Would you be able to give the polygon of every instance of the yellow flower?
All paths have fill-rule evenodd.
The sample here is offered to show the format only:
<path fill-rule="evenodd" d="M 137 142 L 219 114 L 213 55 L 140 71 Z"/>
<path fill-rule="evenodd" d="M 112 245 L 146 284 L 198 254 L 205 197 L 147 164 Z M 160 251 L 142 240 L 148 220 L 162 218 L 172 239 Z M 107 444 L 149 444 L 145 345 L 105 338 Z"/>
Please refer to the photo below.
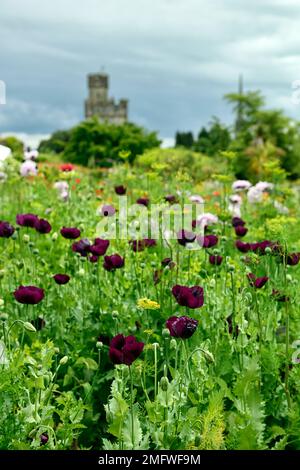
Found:
<path fill-rule="evenodd" d="M 142 298 L 138 300 L 137 304 L 138 308 L 142 309 L 155 310 L 159 309 L 160 307 L 160 305 L 155 301 L 145 298 Z"/>

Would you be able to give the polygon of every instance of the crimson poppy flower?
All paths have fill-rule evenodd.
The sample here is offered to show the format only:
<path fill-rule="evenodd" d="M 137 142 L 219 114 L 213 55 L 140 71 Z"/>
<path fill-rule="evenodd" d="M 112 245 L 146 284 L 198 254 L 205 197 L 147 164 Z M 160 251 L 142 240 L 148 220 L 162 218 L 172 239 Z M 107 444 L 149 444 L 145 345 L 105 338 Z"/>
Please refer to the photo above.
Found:
<path fill-rule="evenodd" d="M 251 286 L 257 288 L 261 288 L 266 284 L 269 279 L 269 278 L 265 276 L 261 277 L 256 277 L 253 273 L 249 273 L 247 276 Z"/>
<path fill-rule="evenodd" d="M 16 300 L 20 303 L 25 304 L 30 304 L 34 305 L 39 303 L 44 297 L 44 290 L 40 288 L 33 286 L 19 286 L 19 288 L 14 291 L 14 296 Z"/>
<path fill-rule="evenodd" d="M 272 294 L 276 301 L 281 302 L 287 302 L 291 299 L 289 297 L 285 295 L 281 292 L 277 290 L 273 289 L 272 292 Z"/>
<path fill-rule="evenodd" d="M 248 229 L 244 226 L 239 225 L 235 227 L 234 226 L 235 232 L 235 234 L 240 237 L 242 237 L 246 235 L 248 231 Z"/>
<path fill-rule="evenodd" d="M 110 345 L 109 352 L 109 356 L 111 360 L 114 364 L 124 364 L 129 366 L 139 357 L 142 352 L 144 348 L 144 342 L 138 342 L 134 336 L 129 336 L 125 337 L 123 334 L 118 334 L 111 340 Z"/>
<path fill-rule="evenodd" d="M 61 235 L 65 238 L 68 239 L 75 239 L 80 237 L 81 232 L 78 228 L 70 227 L 63 227 L 60 231 Z"/>
<path fill-rule="evenodd" d="M 52 229 L 52 228 L 49 222 L 45 219 L 38 219 L 38 220 L 36 223 L 35 228 L 38 232 L 42 234 L 46 234 L 50 232 Z"/>
<path fill-rule="evenodd" d="M 29 213 L 25 214 L 18 214 L 16 217 L 16 223 L 21 226 L 35 228 L 38 221 L 39 220 L 37 216 L 33 214 Z"/>
<path fill-rule="evenodd" d="M 222 261 L 223 261 L 223 257 L 219 255 L 211 255 L 210 254 L 209 259 L 210 264 L 218 266 L 221 265 Z"/>
<path fill-rule="evenodd" d="M 106 216 L 113 216 L 116 212 L 114 206 L 110 205 L 103 205 L 101 209 L 101 215 Z"/>
<path fill-rule="evenodd" d="M 144 205 L 146 207 L 148 207 L 150 202 L 150 200 L 148 198 L 144 197 L 142 198 L 138 198 L 136 202 L 137 204 Z"/>
<path fill-rule="evenodd" d="M 57 284 L 62 285 L 67 284 L 70 280 L 70 276 L 69 276 L 66 274 L 57 274 L 53 276 L 53 278 Z"/>
<path fill-rule="evenodd" d="M 204 248 L 210 248 L 218 244 L 218 238 L 216 235 L 210 234 L 211 235 L 206 235 L 202 236 L 202 235 L 197 236 L 197 240 L 200 246 L 201 246 Z"/>
<path fill-rule="evenodd" d="M 93 245 L 90 246 L 90 251 L 93 255 L 98 256 L 103 256 L 106 252 L 108 248 L 110 243 L 109 240 L 99 239 L 101 238 L 96 238 Z"/>
<path fill-rule="evenodd" d="M 184 246 L 188 243 L 190 243 L 194 242 L 196 238 L 196 234 L 192 232 L 182 229 L 177 234 L 177 239 L 179 244 L 183 246 Z"/>
<path fill-rule="evenodd" d="M 178 198 L 174 195 L 168 195 L 164 197 L 165 201 L 170 203 L 171 204 L 177 203 L 178 202 Z"/>
<path fill-rule="evenodd" d="M 72 164 L 68 163 L 60 165 L 60 170 L 64 172 L 69 172 L 74 170 L 74 166 Z"/>
<path fill-rule="evenodd" d="M 241 241 L 242 240 L 237 240 L 235 244 L 236 247 L 240 252 L 245 253 L 249 252 L 251 249 L 250 243 L 246 243 Z"/>
<path fill-rule="evenodd" d="M 47 443 L 49 439 L 48 434 L 46 433 L 42 433 L 40 436 L 40 444 L 43 445 L 47 444 Z"/>
<path fill-rule="evenodd" d="M 80 253 L 81 256 L 86 257 L 87 255 L 90 251 L 91 245 L 88 239 L 82 239 L 77 242 L 73 243 L 72 248 L 73 251 L 77 253 Z"/>
<path fill-rule="evenodd" d="M 185 306 L 191 308 L 199 308 L 203 306 L 204 300 L 204 292 L 202 287 L 198 286 L 189 287 L 176 285 L 172 288 L 172 292 L 177 302 L 181 306 Z"/>
<path fill-rule="evenodd" d="M 115 193 L 118 195 L 125 195 L 127 190 L 125 186 L 121 185 L 117 185 L 119 186 L 115 186 Z"/>
<path fill-rule="evenodd" d="M 5 221 L 0 221 L 0 237 L 3 238 L 8 238 L 12 236 L 15 230 L 15 229 L 12 225 Z"/>
<path fill-rule="evenodd" d="M 300 253 L 291 253 L 287 255 L 286 259 L 286 263 L 291 266 L 294 266 L 298 264 L 300 260 Z"/>
<path fill-rule="evenodd" d="M 169 330 L 171 336 L 176 338 L 187 339 L 191 337 L 197 329 L 198 324 L 198 320 L 185 316 L 177 317 L 172 315 L 166 322 L 166 326 Z"/>
<path fill-rule="evenodd" d="M 242 219 L 239 217 L 233 217 L 232 220 L 232 226 L 234 227 L 241 226 L 245 226 L 246 222 Z"/>
<path fill-rule="evenodd" d="M 103 267 L 108 271 L 112 271 L 116 269 L 118 269 L 124 266 L 124 258 L 122 257 L 118 254 L 114 254 L 110 256 L 105 256 L 104 259 Z"/>

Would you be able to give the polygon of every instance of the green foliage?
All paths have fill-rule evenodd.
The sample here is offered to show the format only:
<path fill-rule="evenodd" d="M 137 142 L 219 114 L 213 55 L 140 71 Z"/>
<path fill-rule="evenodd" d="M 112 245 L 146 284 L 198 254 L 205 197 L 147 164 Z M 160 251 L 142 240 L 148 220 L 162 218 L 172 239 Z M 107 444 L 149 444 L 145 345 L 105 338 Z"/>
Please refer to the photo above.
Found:
<path fill-rule="evenodd" d="M 9 147 L 14 154 L 23 154 L 24 144 L 23 142 L 14 136 L 8 136 L 4 138 L 0 138 L 0 145 L 3 145 Z"/>
<path fill-rule="evenodd" d="M 38 149 L 40 153 L 51 154 L 51 153 L 58 154 L 63 153 L 71 137 L 72 130 L 59 130 L 57 131 L 56 131 L 51 135 L 49 139 L 43 140 L 40 143 Z"/>

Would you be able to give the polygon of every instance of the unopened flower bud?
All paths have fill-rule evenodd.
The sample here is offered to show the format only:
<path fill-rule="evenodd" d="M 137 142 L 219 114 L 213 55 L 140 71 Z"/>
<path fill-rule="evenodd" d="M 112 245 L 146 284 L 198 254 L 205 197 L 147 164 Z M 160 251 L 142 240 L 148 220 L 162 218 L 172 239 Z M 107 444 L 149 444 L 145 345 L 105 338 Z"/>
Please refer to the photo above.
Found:
<path fill-rule="evenodd" d="M 59 364 L 61 365 L 65 365 L 68 361 L 68 356 L 64 356 L 60 359 Z"/>

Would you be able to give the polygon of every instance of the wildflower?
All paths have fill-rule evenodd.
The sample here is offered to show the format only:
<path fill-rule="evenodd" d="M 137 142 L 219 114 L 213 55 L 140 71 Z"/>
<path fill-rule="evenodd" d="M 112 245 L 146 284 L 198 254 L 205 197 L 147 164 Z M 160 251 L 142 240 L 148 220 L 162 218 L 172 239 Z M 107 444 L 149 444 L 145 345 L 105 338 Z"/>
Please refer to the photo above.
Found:
<path fill-rule="evenodd" d="M 94 263 L 98 262 L 99 258 L 97 255 L 92 255 L 89 257 L 89 261 L 92 263 Z"/>
<path fill-rule="evenodd" d="M 43 445 L 47 444 L 47 443 L 49 439 L 48 434 L 46 433 L 42 433 L 40 436 L 40 444 Z"/>
<path fill-rule="evenodd" d="M 81 256 L 86 257 L 87 255 L 90 251 L 91 245 L 88 239 L 82 239 L 77 242 L 73 243 L 72 248 L 73 251 L 80 254 Z"/>
<path fill-rule="evenodd" d="M 281 292 L 277 290 L 273 289 L 272 291 L 272 295 L 276 301 L 281 302 L 287 302 L 291 299 L 290 298 Z"/>
<path fill-rule="evenodd" d="M 164 267 L 168 267 L 167 266 L 171 269 L 174 268 L 175 264 L 172 260 L 171 258 L 165 258 L 161 261 L 161 265 Z"/>
<path fill-rule="evenodd" d="M 191 337 L 197 329 L 198 324 L 198 320 L 185 316 L 177 317 L 172 315 L 166 322 L 166 326 L 169 330 L 171 336 L 176 338 L 187 339 Z"/>
<path fill-rule="evenodd" d="M 0 221 L 0 237 L 4 238 L 8 238 L 12 236 L 15 230 L 15 228 L 8 222 L 4 221 Z"/>
<path fill-rule="evenodd" d="M 197 236 L 197 238 L 198 244 L 204 248 L 210 248 L 218 244 L 218 237 L 215 235 L 203 235 L 205 236 L 199 235 L 201 236 Z"/>
<path fill-rule="evenodd" d="M 108 248 L 110 243 L 109 240 L 99 239 L 101 238 L 96 238 L 93 245 L 90 246 L 90 250 L 89 251 L 94 255 L 99 256 L 103 256 L 106 252 Z"/>
<path fill-rule="evenodd" d="M 71 164 L 69 163 L 64 164 L 60 165 L 60 171 L 65 172 L 69 172 L 73 171 L 75 167 Z"/>
<path fill-rule="evenodd" d="M 183 246 L 184 246 L 188 243 L 190 243 L 194 242 L 196 238 L 196 234 L 192 232 L 185 230 L 181 229 L 177 234 L 177 239 L 179 244 Z"/>
<path fill-rule="evenodd" d="M 235 227 L 234 227 L 236 235 L 240 237 L 242 237 L 246 235 L 248 231 L 248 229 L 246 227 L 239 225 Z"/>
<path fill-rule="evenodd" d="M 236 180 L 232 185 L 232 190 L 237 192 L 245 190 L 247 190 L 252 186 L 250 182 L 247 180 Z"/>
<path fill-rule="evenodd" d="M 35 162 L 31 161 L 32 160 L 28 160 L 24 162 L 23 162 L 20 167 L 20 172 L 21 176 L 25 177 L 28 176 L 36 176 L 38 171 Z"/>
<path fill-rule="evenodd" d="M 172 288 L 172 292 L 177 302 L 181 306 L 185 306 L 191 308 L 199 308 L 203 306 L 204 300 L 204 292 L 202 287 L 198 286 L 189 287 L 176 285 Z"/>
<path fill-rule="evenodd" d="M 178 202 L 178 198 L 174 195 L 168 195 L 164 197 L 165 201 L 170 203 L 171 204 L 177 203 Z"/>
<path fill-rule="evenodd" d="M 204 204 L 204 199 L 199 195 L 193 195 L 189 197 L 189 199 L 192 203 L 193 202 L 197 204 Z"/>
<path fill-rule="evenodd" d="M 286 263 L 291 266 L 294 266 L 298 264 L 300 260 L 300 253 L 291 253 L 287 255 L 286 259 Z"/>
<path fill-rule="evenodd" d="M 147 298 L 142 298 L 138 300 L 137 304 L 138 308 L 142 309 L 155 310 L 159 309 L 160 307 L 159 303 L 158 303 Z"/>
<path fill-rule="evenodd" d="M 44 297 L 44 290 L 40 288 L 33 286 L 21 286 L 16 290 L 14 292 L 14 296 L 16 300 L 20 303 L 25 304 L 38 304 Z"/>
<path fill-rule="evenodd" d="M 116 269 L 122 268 L 124 265 L 124 258 L 122 257 L 118 254 L 114 254 L 110 256 L 105 256 L 104 259 L 103 267 L 108 271 L 113 271 Z"/>
<path fill-rule="evenodd" d="M 221 265 L 222 261 L 223 261 L 223 257 L 219 255 L 211 255 L 210 254 L 209 259 L 210 264 L 217 266 Z"/>
<path fill-rule="evenodd" d="M 70 280 L 70 276 L 69 276 L 66 274 L 57 274 L 53 276 L 53 278 L 57 284 L 62 285 L 67 284 Z"/>
<path fill-rule="evenodd" d="M 63 227 L 60 231 L 61 235 L 65 238 L 68 239 L 75 239 L 80 237 L 81 232 L 78 228 L 70 227 Z"/>
<path fill-rule="evenodd" d="M 236 248 L 243 253 L 245 253 L 249 252 L 251 248 L 250 243 L 245 243 L 240 240 L 237 240 L 235 244 Z"/>
<path fill-rule="evenodd" d="M 103 216 L 113 216 L 116 212 L 114 206 L 110 205 L 105 205 L 100 208 L 100 214 Z"/>
<path fill-rule="evenodd" d="M 134 336 L 129 336 L 125 337 L 123 334 L 118 334 L 111 340 L 110 345 L 109 352 L 109 356 L 111 360 L 114 364 L 124 364 L 129 366 L 139 357 L 142 352 L 144 348 L 144 342 L 138 342 Z"/>
<path fill-rule="evenodd" d="M 35 228 L 38 232 L 42 234 L 46 234 L 50 232 L 52 229 L 52 228 L 49 222 L 45 219 L 38 219 L 35 225 Z"/>
<path fill-rule="evenodd" d="M 217 222 L 218 224 L 218 217 L 213 214 L 209 213 L 205 213 L 197 217 L 197 222 L 196 224 L 204 228 L 204 227 L 216 224 Z"/>
<path fill-rule="evenodd" d="M 232 220 L 232 226 L 234 227 L 241 226 L 245 226 L 246 222 L 242 219 L 239 217 L 233 217 Z"/>
<path fill-rule="evenodd" d="M 16 217 L 16 223 L 21 226 L 35 228 L 37 224 L 39 219 L 38 218 L 36 215 L 29 213 L 27 214 L 18 214 Z"/>
<path fill-rule="evenodd" d="M 41 317 L 40 316 L 35 319 L 31 321 L 31 324 L 35 327 L 36 331 L 39 331 L 43 329 L 46 325 L 46 324 L 45 320 Z"/>
<path fill-rule="evenodd" d="M 148 207 L 150 202 L 149 198 L 144 197 L 142 198 L 138 198 L 136 202 L 137 204 L 144 205 L 146 207 Z"/>
<path fill-rule="evenodd" d="M 129 242 L 132 246 L 133 251 L 135 252 L 139 252 L 144 250 L 145 246 L 145 244 L 143 240 L 130 240 Z"/>
<path fill-rule="evenodd" d="M 257 288 L 262 288 L 267 282 L 269 278 L 265 276 L 261 277 L 256 277 L 253 273 L 249 273 L 247 276 L 251 286 Z"/>
<path fill-rule="evenodd" d="M 152 247 L 157 245 L 155 244 L 157 244 L 155 239 L 149 239 L 145 238 L 144 240 L 143 238 L 143 242 L 146 248 L 147 247 Z"/>
<path fill-rule="evenodd" d="M 120 186 L 115 186 L 115 193 L 118 195 L 125 195 L 126 193 L 126 189 L 127 191 L 126 187 L 122 186 L 124 185 L 118 185 Z"/>

